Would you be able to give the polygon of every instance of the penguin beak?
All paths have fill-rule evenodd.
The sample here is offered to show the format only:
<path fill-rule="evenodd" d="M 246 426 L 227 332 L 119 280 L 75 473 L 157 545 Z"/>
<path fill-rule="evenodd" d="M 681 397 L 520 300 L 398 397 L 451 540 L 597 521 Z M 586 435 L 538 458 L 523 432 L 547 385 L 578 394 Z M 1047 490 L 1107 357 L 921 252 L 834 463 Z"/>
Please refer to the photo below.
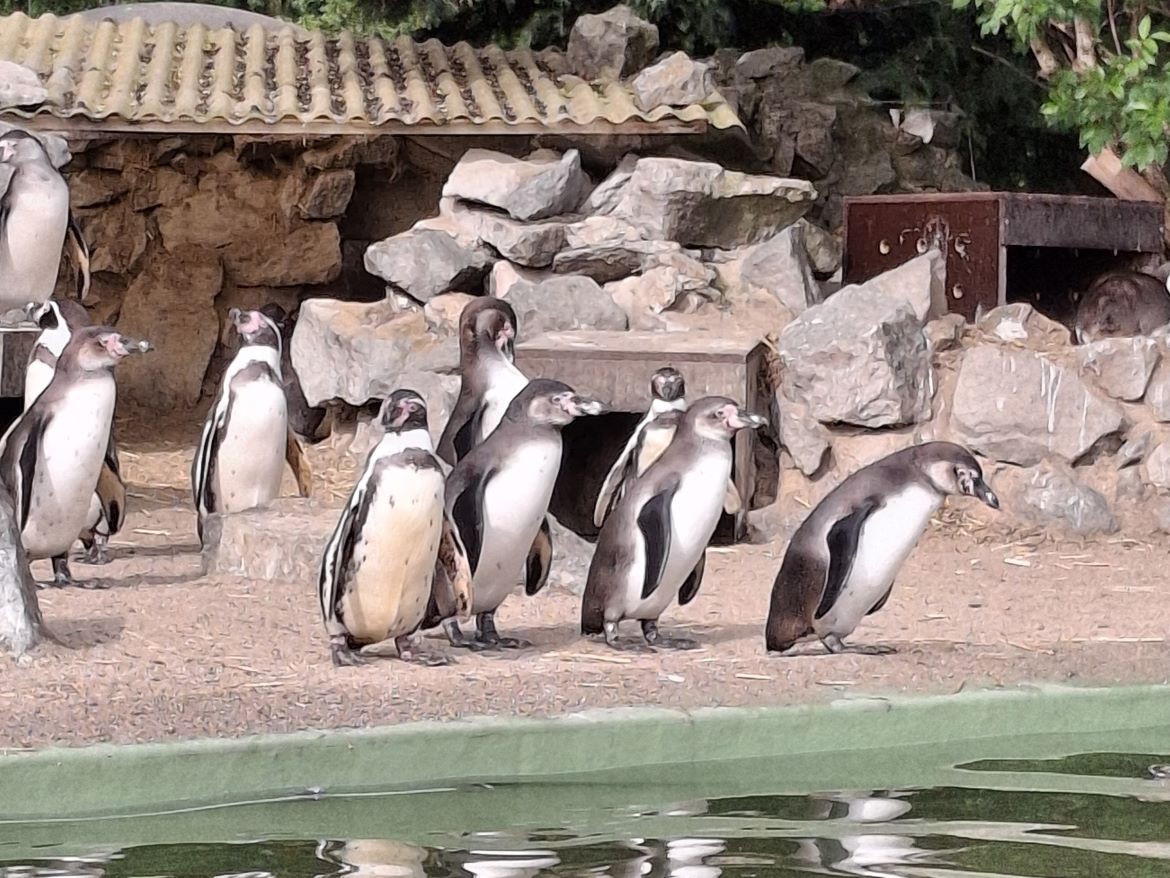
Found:
<path fill-rule="evenodd" d="M 737 408 L 727 419 L 728 426 L 735 430 L 744 429 L 757 429 L 766 425 L 767 420 L 763 417 L 741 408 Z"/>
<path fill-rule="evenodd" d="M 41 306 L 40 303 L 34 302 L 30 302 L 24 306 L 24 312 L 29 319 L 35 322 L 37 319 L 37 312 Z"/>
<path fill-rule="evenodd" d="M 514 343 L 515 331 L 511 325 L 506 325 L 496 334 L 496 347 L 503 353 L 511 357 L 513 353 Z"/>
<path fill-rule="evenodd" d="M 585 415 L 599 415 L 605 412 L 606 408 L 600 401 L 586 397 L 574 394 L 566 399 L 563 404 L 565 411 L 574 417 L 579 417 Z"/>
<path fill-rule="evenodd" d="M 125 336 L 120 336 L 120 345 L 122 349 L 123 356 L 138 353 L 146 353 L 154 350 L 153 345 L 148 341 L 135 339 Z"/>
<path fill-rule="evenodd" d="M 980 478 L 975 483 L 973 487 L 973 492 L 975 496 L 991 508 L 997 510 L 1001 507 L 998 497 L 990 488 L 984 480 Z"/>

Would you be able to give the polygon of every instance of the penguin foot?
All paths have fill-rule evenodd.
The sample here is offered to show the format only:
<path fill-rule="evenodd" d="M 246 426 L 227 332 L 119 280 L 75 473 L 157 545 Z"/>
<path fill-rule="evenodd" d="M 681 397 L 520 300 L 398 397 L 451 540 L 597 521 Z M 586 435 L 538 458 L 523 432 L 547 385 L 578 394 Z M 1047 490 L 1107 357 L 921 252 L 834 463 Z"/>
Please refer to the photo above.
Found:
<path fill-rule="evenodd" d="M 111 559 L 107 550 L 105 539 L 95 539 L 87 544 L 83 544 L 86 551 L 82 556 L 83 563 L 98 566 L 109 564 Z"/>
<path fill-rule="evenodd" d="M 661 634 L 658 629 L 655 621 L 645 620 L 641 622 L 644 639 L 646 643 L 654 647 L 683 650 L 692 650 L 700 647 L 699 642 L 693 639 L 680 637 L 673 637 Z"/>
<path fill-rule="evenodd" d="M 488 648 L 511 649 L 526 649 L 532 646 L 531 642 L 519 638 L 501 637 L 496 629 L 493 615 L 489 613 L 482 613 L 477 618 L 477 635 L 476 640 Z"/>
<path fill-rule="evenodd" d="M 497 636 L 491 645 L 501 649 L 509 649 L 518 650 L 532 648 L 532 642 L 520 638 L 506 637 L 501 637 Z"/>
<path fill-rule="evenodd" d="M 455 620 L 451 619 L 443 622 L 442 626 L 451 646 L 455 648 L 462 648 L 477 652 L 489 649 L 490 645 L 478 639 L 469 638 L 463 633 Z"/>
<path fill-rule="evenodd" d="M 53 584 L 58 587 L 62 587 L 73 584 L 73 579 L 68 564 L 68 559 L 66 555 L 61 555 L 51 559 L 52 568 L 54 573 Z"/>
<path fill-rule="evenodd" d="M 860 655 L 888 655 L 896 653 L 896 648 L 886 645 L 860 645 L 846 644 L 839 636 L 830 634 L 822 638 L 822 643 L 830 653 L 835 654 L 850 653 Z"/>
<path fill-rule="evenodd" d="M 411 640 L 406 636 L 395 640 L 399 658 L 403 661 L 429 667 L 446 666 L 455 663 L 453 659 L 443 654 L 430 652 L 416 648 Z"/>
<path fill-rule="evenodd" d="M 105 590 L 111 587 L 112 583 L 106 580 L 73 580 L 72 583 L 76 587 L 89 590 Z"/>
<path fill-rule="evenodd" d="M 350 648 L 347 638 L 344 635 L 330 638 L 330 652 L 333 665 L 337 667 L 356 666 L 367 664 L 368 660 L 358 652 Z"/>

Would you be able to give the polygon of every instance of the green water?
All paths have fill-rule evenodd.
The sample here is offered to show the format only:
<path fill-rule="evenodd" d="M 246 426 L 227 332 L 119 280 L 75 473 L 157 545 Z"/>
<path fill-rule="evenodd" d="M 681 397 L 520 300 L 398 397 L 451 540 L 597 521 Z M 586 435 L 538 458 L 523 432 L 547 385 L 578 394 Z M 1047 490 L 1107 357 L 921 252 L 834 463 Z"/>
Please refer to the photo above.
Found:
<path fill-rule="evenodd" d="M 777 760 L 730 761 L 714 765 L 652 768 L 637 774 L 583 776 L 573 782 L 453 785 L 431 790 L 337 795 L 318 790 L 273 801 L 174 810 L 170 813 L 66 821 L 0 822 L 0 876 L 108 876 L 116 878 L 167 876 L 393 876 L 397 878 L 535 878 L 541 876 L 644 878 L 782 878 L 803 875 L 934 876 L 1037 876 L 1063 878 L 1170 876 L 1170 781 L 1151 776 L 1150 765 L 1170 762 L 1170 752 L 1074 752 L 1034 759 L 1035 746 L 997 748 L 1002 757 L 938 762 L 940 754 L 882 751 L 818 756 L 834 778 L 853 761 L 859 766 L 934 781 L 882 789 L 792 791 L 792 772 Z M 1170 735 L 1143 733 L 1142 743 L 1170 746 Z M 814 777 L 818 765 L 803 766 Z"/>

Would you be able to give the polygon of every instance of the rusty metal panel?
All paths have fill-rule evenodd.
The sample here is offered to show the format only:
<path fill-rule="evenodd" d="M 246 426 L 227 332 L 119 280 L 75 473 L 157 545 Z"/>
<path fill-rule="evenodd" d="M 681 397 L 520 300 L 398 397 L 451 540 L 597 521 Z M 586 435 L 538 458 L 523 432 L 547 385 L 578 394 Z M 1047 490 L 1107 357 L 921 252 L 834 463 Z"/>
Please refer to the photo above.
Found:
<path fill-rule="evenodd" d="M 1059 196 L 1022 193 L 1003 193 L 1003 243 L 1007 246 L 1026 246 L 1112 250 L 1124 252 L 1162 252 L 1164 216 L 1162 206 L 1153 203 L 1078 196 Z"/>
<path fill-rule="evenodd" d="M 895 267 L 935 246 L 946 255 L 946 297 L 949 310 L 973 320 L 979 304 L 986 310 L 1002 303 L 1000 232 L 1000 202 L 994 193 L 960 193 L 955 196 L 897 196 L 845 199 L 844 283 L 861 283 Z"/>

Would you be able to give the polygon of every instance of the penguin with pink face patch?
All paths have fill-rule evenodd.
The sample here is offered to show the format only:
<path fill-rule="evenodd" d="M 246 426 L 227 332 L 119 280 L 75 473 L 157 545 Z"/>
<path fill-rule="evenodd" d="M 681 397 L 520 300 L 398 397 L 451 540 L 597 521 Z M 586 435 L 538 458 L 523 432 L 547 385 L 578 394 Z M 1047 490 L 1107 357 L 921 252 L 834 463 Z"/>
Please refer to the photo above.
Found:
<path fill-rule="evenodd" d="M 202 542 L 205 517 L 216 512 L 238 512 L 265 506 L 279 495 L 286 458 L 288 435 L 288 412 L 281 371 L 281 335 L 275 323 L 259 311 L 232 308 L 228 315 L 243 343 L 224 374 L 216 400 L 205 422 L 192 468 L 193 495 L 198 516 L 197 529 Z"/>

